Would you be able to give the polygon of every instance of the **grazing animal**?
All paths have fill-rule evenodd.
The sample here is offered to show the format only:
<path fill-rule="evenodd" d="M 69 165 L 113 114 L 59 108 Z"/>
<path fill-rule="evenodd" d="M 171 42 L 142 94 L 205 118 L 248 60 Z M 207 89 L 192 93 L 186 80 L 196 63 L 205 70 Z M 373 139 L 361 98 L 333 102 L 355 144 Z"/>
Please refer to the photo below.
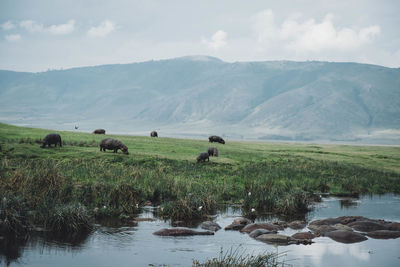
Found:
<path fill-rule="evenodd" d="M 151 137 L 158 137 L 158 133 L 156 131 L 152 131 L 150 134 Z"/>
<path fill-rule="evenodd" d="M 76 125 L 75 124 L 75 129 L 78 129 L 80 127 Z"/>
<path fill-rule="evenodd" d="M 209 142 L 217 142 L 223 144 L 225 144 L 225 142 L 221 137 L 217 136 L 213 135 L 215 136 L 210 136 L 209 138 Z"/>
<path fill-rule="evenodd" d="M 61 136 L 59 134 L 55 133 L 50 133 L 49 135 L 48 133 L 42 141 L 42 145 L 39 147 L 44 148 L 45 148 L 47 144 L 50 148 L 53 143 L 55 146 L 56 147 L 58 143 L 60 147 L 62 147 L 62 143 Z"/>
<path fill-rule="evenodd" d="M 114 139 L 110 138 L 106 138 L 102 140 L 100 144 L 100 151 L 106 151 L 106 149 L 110 150 L 114 150 L 114 153 L 118 153 L 117 152 L 119 148 L 123 153 L 128 155 L 129 154 L 128 149 L 121 141 Z"/>
<path fill-rule="evenodd" d="M 208 162 L 209 160 L 209 156 L 208 152 L 202 152 L 202 154 L 201 152 L 197 158 L 197 161 L 198 163 L 202 161 L 205 162 L 207 158 Z"/>
<path fill-rule="evenodd" d="M 93 131 L 93 134 L 104 134 L 107 132 L 103 129 L 97 129 Z"/>
<path fill-rule="evenodd" d="M 209 156 L 213 156 L 218 157 L 218 149 L 215 147 L 210 147 L 209 146 L 208 151 Z"/>

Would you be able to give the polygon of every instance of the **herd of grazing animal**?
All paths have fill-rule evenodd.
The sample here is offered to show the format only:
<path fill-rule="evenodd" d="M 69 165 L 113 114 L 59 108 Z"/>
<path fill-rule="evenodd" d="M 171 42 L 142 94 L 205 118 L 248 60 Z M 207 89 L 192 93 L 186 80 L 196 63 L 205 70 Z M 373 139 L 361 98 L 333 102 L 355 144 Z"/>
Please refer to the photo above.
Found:
<path fill-rule="evenodd" d="M 128 147 L 118 140 L 110 138 L 106 138 L 101 140 L 100 145 L 100 151 L 113 150 L 114 153 L 116 153 L 120 150 L 127 155 L 129 154 Z M 41 148 L 45 148 L 46 146 L 50 147 L 54 144 L 55 147 L 59 146 L 62 147 L 62 143 L 61 136 L 56 133 L 50 133 L 45 136 L 42 142 Z M 197 163 L 208 161 L 210 161 L 209 156 L 218 157 L 218 149 L 215 147 L 209 147 L 207 152 L 202 152 L 198 155 L 197 159 Z M 225 141 L 221 137 L 213 135 L 209 137 L 209 142 L 214 143 L 212 142 L 217 142 L 225 145 Z M 97 129 L 93 131 L 93 134 L 104 134 L 107 132 L 103 129 Z M 151 137 L 158 137 L 158 133 L 156 131 L 152 131 L 150 134 Z"/>

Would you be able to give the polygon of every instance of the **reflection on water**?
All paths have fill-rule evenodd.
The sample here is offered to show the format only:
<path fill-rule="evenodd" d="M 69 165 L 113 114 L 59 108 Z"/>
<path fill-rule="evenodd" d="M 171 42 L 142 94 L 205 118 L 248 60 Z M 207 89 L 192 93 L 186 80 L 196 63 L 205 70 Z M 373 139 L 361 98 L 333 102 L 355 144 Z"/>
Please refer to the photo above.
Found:
<path fill-rule="evenodd" d="M 351 208 L 356 208 L 359 203 L 357 200 L 358 199 L 341 199 L 339 200 L 340 206 L 342 209 Z"/>
<path fill-rule="evenodd" d="M 283 247 L 275 247 L 255 240 L 240 232 L 219 230 L 212 236 L 174 237 L 167 237 L 153 236 L 153 232 L 162 228 L 171 227 L 168 221 L 157 220 L 139 222 L 139 226 L 117 225 L 104 223 L 97 225 L 94 231 L 87 235 L 74 235 L 67 238 L 41 233 L 26 240 L 14 240 L 10 238 L 0 238 L 0 261 L 2 265 L 19 266 L 147 266 L 159 266 L 165 264 L 169 266 L 191 266 L 193 259 L 203 261 L 218 256 L 222 246 L 226 252 L 231 248 L 243 247 L 243 253 L 257 254 L 268 252 L 284 252 L 285 256 L 280 259 L 294 266 L 400 266 L 400 238 L 385 240 L 369 239 L 361 243 L 349 244 L 338 243 L 326 237 L 321 237 L 314 239 L 315 243 L 311 245 L 291 245 Z M 389 194 L 381 196 L 364 196 L 358 199 L 330 198 L 325 198 L 323 202 L 317 204 L 312 212 L 307 214 L 306 219 L 311 220 L 348 215 L 358 215 L 376 219 L 381 219 L 400 222 L 400 197 Z M 214 220 L 223 227 L 231 223 L 235 217 L 240 216 L 242 210 L 235 207 L 230 207 L 220 211 Z M 258 217 L 256 221 L 279 220 L 269 214 L 262 217 Z M 146 209 L 140 217 L 153 217 L 152 209 Z M 281 233 L 290 235 L 298 231 L 287 228 Z"/>

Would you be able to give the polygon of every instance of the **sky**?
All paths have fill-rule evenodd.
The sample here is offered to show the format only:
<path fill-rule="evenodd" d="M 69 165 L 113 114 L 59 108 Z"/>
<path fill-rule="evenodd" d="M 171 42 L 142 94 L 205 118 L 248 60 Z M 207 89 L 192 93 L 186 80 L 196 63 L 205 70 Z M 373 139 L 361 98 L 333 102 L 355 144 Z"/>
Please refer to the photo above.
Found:
<path fill-rule="evenodd" d="M 283 0 L 279 1 L 259 0 L 169 0 L 84 0 L 0 0 L 0 69 L 7 70 L 37 72 L 56 69 L 65 69 L 74 67 L 139 62 L 172 58 L 191 55 L 204 55 L 213 56 L 228 62 L 282 60 L 305 61 L 309 60 L 368 63 L 396 68 L 400 67 L 400 0 Z"/>

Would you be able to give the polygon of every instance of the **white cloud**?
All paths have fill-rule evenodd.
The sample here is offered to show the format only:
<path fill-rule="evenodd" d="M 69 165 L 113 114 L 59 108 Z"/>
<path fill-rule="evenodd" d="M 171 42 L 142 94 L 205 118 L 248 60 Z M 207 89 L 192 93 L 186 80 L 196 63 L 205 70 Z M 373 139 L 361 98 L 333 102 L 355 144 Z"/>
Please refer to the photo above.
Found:
<path fill-rule="evenodd" d="M 222 47 L 224 47 L 227 43 L 226 39 L 227 37 L 227 33 L 221 30 L 220 30 L 213 34 L 213 35 L 211 38 L 211 40 L 207 40 L 206 38 L 202 38 L 202 43 L 206 45 L 210 48 L 217 50 Z"/>
<path fill-rule="evenodd" d="M 274 19 L 274 15 L 272 11 L 273 10 L 268 9 L 261 12 L 252 17 L 251 20 L 253 23 L 253 30 L 256 32 L 257 36 L 258 42 L 266 42 L 275 38 L 276 38 L 277 30 L 275 26 Z"/>
<path fill-rule="evenodd" d="M 91 27 L 87 32 L 88 36 L 95 37 L 104 37 L 111 33 L 111 32 L 115 31 L 115 25 L 112 21 L 108 20 L 104 20 L 99 26 L 95 27 Z"/>
<path fill-rule="evenodd" d="M 1 28 L 4 30 L 10 30 L 15 28 L 15 25 L 10 21 L 6 21 L 5 23 L 1 24 Z"/>
<path fill-rule="evenodd" d="M 46 27 L 42 24 L 32 20 L 25 20 L 20 22 L 20 27 L 25 29 L 26 30 L 31 33 L 48 33 L 58 35 L 66 35 L 72 33 L 74 30 L 75 25 L 75 21 L 70 19 L 67 23 L 63 24 L 53 25 Z"/>
<path fill-rule="evenodd" d="M 358 48 L 373 41 L 376 36 L 380 34 L 380 27 L 375 25 L 359 29 L 347 27 L 342 28 L 336 27 L 333 23 L 333 15 L 329 14 L 319 23 L 312 18 L 300 23 L 297 19 L 286 19 L 281 26 L 276 26 L 274 22 L 274 13 L 270 10 L 265 10 L 252 17 L 253 24 L 253 28 L 257 36 L 258 42 L 264 44 L 278 43 L 287 49 L 298 52 L 319 52 L 329 50 L 335 51 L 336 50 L 343 51 Z"/>
<path fill-rule="evenodd" d="M 11 35 L 6 35 L 5 38 L 7 41 L 12 42 L 16 42 L 20 40 L 21 39 L 21 35 L 17 34 L 9 34 Z"/>
<path fill-rule="evenodd" d="M 25 29 L 26 30 L 31 33 L 42 32 L 44 31 L 44 27 L 43 24 L 38 23 L 32 20 L 24 20 L 20 22 L 20 27 Z"/>
<path fill-rule="evenodd" d="M 47 31 L 53 34 L 60 35 L 64 35 L 72 33 L 74 30 L 75 25 L 75 21 L 73 20 L 69 20 L 67 23 L 63 24 L 55 25 L 51 25 L 51 26 L 47 28 Z"/>

